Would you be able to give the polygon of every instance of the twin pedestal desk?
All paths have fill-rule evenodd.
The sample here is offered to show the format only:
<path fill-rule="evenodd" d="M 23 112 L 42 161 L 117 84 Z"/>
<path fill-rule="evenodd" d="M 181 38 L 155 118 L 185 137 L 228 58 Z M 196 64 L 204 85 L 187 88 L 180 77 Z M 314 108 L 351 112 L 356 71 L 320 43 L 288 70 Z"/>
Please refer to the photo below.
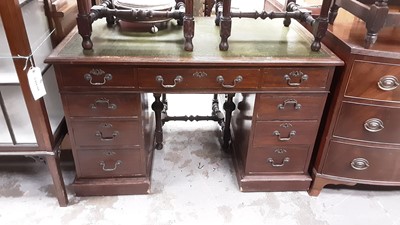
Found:
<path fill-rule="evenodd" d="M 310 163 L 324 108 L 336 66 L 342 66 L 343 62 L 323 46 L 319 52 L 310 51 L 313 36 L 294 20 L 289 27 L 284 27 L 282 20 L 263 21 L 248 19 L 233 19 L 229 51 L 219 51 L 219 28 L 215 27 L 213 18 L 196 18 L 193 53 L 182 50 L 183 39 L 181 28 L 171 24 L 169 28 L 156 34 L 123 32 L 117 28 L 107 28 L 106 21 L 96 21 L 93 26 L 93 51 L 84 51 L 81 46 L 81 38 L 76 31 L 72 32 L 47 59 L 55 68 L 71 142 L 76 169 L 76 178 L 73 184 L 74 190 L 79 196 L 102 195 L 137 194 L 150 193 L 152 158 L 154 150 L 169 144 L 163 143 L 161 114 L 164 109 L 163 95 L 170 93 L 212 93 L 226 96 L 225 108 L 225 141 L 229 145 L 239 185 L 240 191 L 269 191 L 308 190 L 311 182 Z M 149 93 L 153 93 L 154 99 L 148 99 Z"/>

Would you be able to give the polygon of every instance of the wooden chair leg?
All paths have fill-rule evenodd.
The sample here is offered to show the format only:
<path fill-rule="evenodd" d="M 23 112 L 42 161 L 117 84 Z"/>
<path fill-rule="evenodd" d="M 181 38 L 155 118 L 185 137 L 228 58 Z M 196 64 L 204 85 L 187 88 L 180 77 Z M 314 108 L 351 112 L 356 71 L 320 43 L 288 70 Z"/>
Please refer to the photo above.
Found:
<path fill-rule="evenodd" d="M 46 158 L 46 162 L 50 172 L 53 181 L 55 192 L 55 194 L 61 207 L 64 207 L 68 205 L 68 200 L 64 182 L 60 166 L 60 162 L 59 157 L 56 153 L 56 155 L 47 155 Z"/>

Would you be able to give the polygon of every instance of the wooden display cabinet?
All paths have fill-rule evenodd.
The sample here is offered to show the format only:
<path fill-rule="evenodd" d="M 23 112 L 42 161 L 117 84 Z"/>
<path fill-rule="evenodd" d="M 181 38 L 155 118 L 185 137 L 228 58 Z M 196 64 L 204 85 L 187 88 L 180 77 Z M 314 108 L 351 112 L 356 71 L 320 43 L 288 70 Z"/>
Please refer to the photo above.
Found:
<path fill-rule="evenodd" d="M 64 122 L 61 102 L 56 83 L 53 67 L 44 63 L 44 59 L 52 50 L 51 40 L 46 38 L 50 32 L 44 12 L 42 2 L 34 0 L 20 2 L 16 0 L 1 0 L 0 5 L 0 42 L 0 70 L 2 78 L 0 82 L 0 156 L 12 156 L 16 155 L 25 156 L 43 157 L 48 167 L 54 183 L 55 193 L 61 206 L 66 206 L 68 201 L 63 179 L 59 164 L 59 154 L 58 147 L 66 132 L 65 122 Z M 30 56 L 33 51 L 34 53 L 31 59 L 42 72 L 47 94 L 35 102 L 33 98 L 28 84 L 27 73 L 32 61 L 16 56 Z"/>

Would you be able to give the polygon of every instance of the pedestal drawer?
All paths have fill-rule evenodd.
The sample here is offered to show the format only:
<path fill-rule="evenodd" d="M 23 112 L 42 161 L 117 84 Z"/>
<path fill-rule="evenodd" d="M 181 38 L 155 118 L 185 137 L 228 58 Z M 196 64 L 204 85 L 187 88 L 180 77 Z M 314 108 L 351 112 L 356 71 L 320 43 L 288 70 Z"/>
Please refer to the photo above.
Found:
<path fill-rule="evenodd" d="M 171 90 L 178 89 L 176 90 L 187 89 L 220 89 L 224 90 L 239 89 L 257 89 L 261 73 L 260 69 L 228 69 L 190 68 L 186 69 L 180 68 L 138 68 L 139 80 L 139 88 L 148 89 L 160 88 L 162 90 Z"/>
<path fill-rule="evenodd" d="M 270 145 L 291 144 L 300 144 L 311 145 L 314 143 L 316 134 L 318 129 L 318 122 L 316 121 L 258 121 L 255 126 L 253 145 L 255 147 L 262 147 Z"/>
<path fill-rule="evenodd" d="M 329 151 L 325 160 L 325 164 L 322 172 L 325 174 L 342 177 L 365 180 L 388 181 L 400 181 L 400 149 L 373 147 L 354 145 L 347 144 L 331 141 L 329 147 Z"/>
<path fill-rule="evenodd" d="M 76 151 L 77 159 L 79 168 L 78 175 L 81 178 L 102 178 L 123 177 L 127 177 L 145 175 L 145 166 L 141 154 L 140 149 L 117 149 L 119 150 L 111 149 L 105 150 L 80 150 Z"/>
<path fill-rule="evenodd" d="M 136 87 L 135 83 L 134 68 L 129 66 L 114 66 L 94 65 L 90 66 L 82 65 L 63 65 L 59 67 L 59 72 L 61 77 L 62 85 L 59 86 L 63 89 L 70 87 L 79 87 L 102 88 L 115 88 L 117 87 L 122 88 L 124 87 L 129 88 Z"/>
<path fill-rule="evenodd" d="M 326 90 L 330 85 L 330 78 L 329 80 L 330 68 L 279 68 L 281 69 L 273 68 L 264 69 L 264 73 L 262 83 L 263 88 L 293 89 L 318 90 Z"/>
<path fill-rule="evenodd" d="M 84 147 L 97 147 L 97 148 L 113 146 L 114 147 L 130 147 L 137 146 L 137 147 L 141 145 L 142 135 L 139 131 L 140 126 L 138 121 L 132 120 L 112 120 L 90 121 L 86 121 L 74 120 L 71 122 L 72 126 L 73 136 L 76 146 L 81 148 Z"/>
<path fill-rule="evenodd" d="M 312 119 L 316 120 L 320 118 L 325 104 L 326 96 L 325 94 L 298 94 L 294 95 L 288 94 L 260 94 L 257 103 L 257 119 L 266 120 L 270 120 L 278 118 L 282 120 L 295 119 L 302 119 L 300 120 Z"/>
<path fill-rule="evenodd" d="M 400 102 L 400 65 L 388 64 L 374 62 L 370 62 L 356 61 L 354 64 L 345 94 L 347 96 L 362 98 L 385 101 L 393 101 Z"/>
<path fill-rule="evenodd" d="M 122 117 L 138 117 L 141 109 L 139 107 L 139 94 L 64 94 L 63 99 L 66 104 L 66 109 L 71 117 L 78 117 L 82 116 L 93 117 L 113 117 L 117 116 Z"/>
<path fill-rule="evenodd" d="M 251 174 L 256 173 L 292 173 L 290 174 L 297 173 L 302 174 L 306 172 L 308 168 L 309 146 L 305 145 L 300 145 L 296 146 L 270 146 L 263 148 L 254 148 L 249 152 L 247 164 L 246 163 L 247 172 Z"/>
<path fill-rule="evenodd" d="M 387 143 L 400 144 L 399 132 L 400 130 L 400 108 L 387 107 L 372 105 L 367 105 L 344 102 L 338 118 L 338 122 L 334 130 L 334 136 L 344 138 L 370 142 Z"/>

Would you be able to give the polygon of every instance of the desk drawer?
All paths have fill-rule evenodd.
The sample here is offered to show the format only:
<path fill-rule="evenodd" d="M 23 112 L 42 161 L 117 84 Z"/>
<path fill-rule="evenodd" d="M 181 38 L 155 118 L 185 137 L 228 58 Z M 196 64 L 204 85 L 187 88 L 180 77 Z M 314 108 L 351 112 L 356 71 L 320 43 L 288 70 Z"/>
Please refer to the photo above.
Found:
<path fill-rule="evenodd" d="M 135 87 L 135 80 L 134 71 L 133 67 L 125 66 L 110 66 L 96 65 L 90 66 L 68 65 L 63 65 L 59 67 L 59 74 L 61 77 L 61 83 L 62 81 L 61 90 L 70 87 L 81 87 L 100 88 L 102 89 L 107 88 L 131 88 Z"/>
<path fill-rule="evenodd" d="M 261 69 L 208 69 L 200 68 L 194 69 L 190 68 L 186 69 L 172 68 L 138 68 L 139 82 L 139 88 L 146 89 L 151 89 L 158 88 L 161 90 L 171 90 L 194 89 L 219 89 L 223 90 L 248 89 L 257 89 L 261 73 Z"/>
<path fill-rule="evenodd" d="M 299 94 L 295 95 L 285 94 L 260 94 L 257 103 L 257 120 L 270 120 L 279 118 L 280 120 L 299 119 L 305 120 L 308 119 L 319 120 L 320 117 L 324 108 L 326 98 L 326 94 L 321 94 L 305 95 Z"/>
<path fill-rule="evenodd" d="M 75 120 L 71 122 L 72 125 L 73 137 L 75 141 L 75 145 L 80 148 L 85 147 L 97 147 L 97 148 L 113 146 L 124 147 L 137 147 L 141 145 L 142 135 L 139 131 L 139 122 L 134 120 L 113 120 L 91 121 L 81 121 Z"/>
<path fill-rule="evenodd" d="M 262 88 L 280 89 L 309 90 L 328 90 L 330 85 L 330 78 L 329 80 L 330 68 L 268 68 L 264 70 L 262 82 Z"/>
<path fill-rule="evenodd" d="M 66 105 L 66 109 L 71 117 L 79 117 L 83 116 L 92 117 L 113 117 L 117 116 L 122 117 L 137 117 L 140 113 L 139 94 L 64 94 L 63 99 Z"/>
<path fill-rule="evenodd" d="M 302 144 L 311 145 L 314 143 L 316 134 L 318 129 L 318 121 L 270 121 L 266 122 L 262 121 L 258 121 L 255 126 L 255 130 L 253 144 L 254 147 L 264 147 L 269 145 L 290 144 Z"/>
<path fill-rule="evenodd" d="M 400 165 L 399 161 L 400 157 L 400 150 L 398 149 L 371 147 L 346 144 L 331 141 L 328 154 L 323 169 L 323 174 L 356 179 L 379 181 L 400 181 Z"/>
<path fill-rule="evenodd" d="M 364 141 L 386 143 L 400 144 L 399 131 L 400 133 L 400 108 L 387 107 L 372 105 L 367 105 L 344 102 L 340 111 L 337 124 L 334 130 L 333 136 Z"/>
<path fill-rule="evenodd" d="M 400 89 L 399 85 L 400 79 L 400 65 L 387 64 L 381 63 L 356 61 L 354 64 L 349 81 L 345 94 L 346 96 L 363 98 L 376 100 L 387 101 L 393 101 L 400 102 Z"/>
<path fill-rule="evenodd" d="M 247 164 L 246 168 L 250 174 L 255 173 L 297 173 L 302 174 L 306 172 L 308 168 L 309 146 L 305 145 L 298 145 L 296 146 L 274 146 L 262 148 L 254 148 L 249 152 Z"/>
<path fill-rule="evenodd" d="M 78 163 L 79 172 L 78 170 L 77 172 L 81 178 L 101 178 L 124 177 L 136 176 L 145 175 L 145 165 L 140 149 L 126 149 L 110 150 L 80 150 L 76 151 L 76 160 Z"/>

